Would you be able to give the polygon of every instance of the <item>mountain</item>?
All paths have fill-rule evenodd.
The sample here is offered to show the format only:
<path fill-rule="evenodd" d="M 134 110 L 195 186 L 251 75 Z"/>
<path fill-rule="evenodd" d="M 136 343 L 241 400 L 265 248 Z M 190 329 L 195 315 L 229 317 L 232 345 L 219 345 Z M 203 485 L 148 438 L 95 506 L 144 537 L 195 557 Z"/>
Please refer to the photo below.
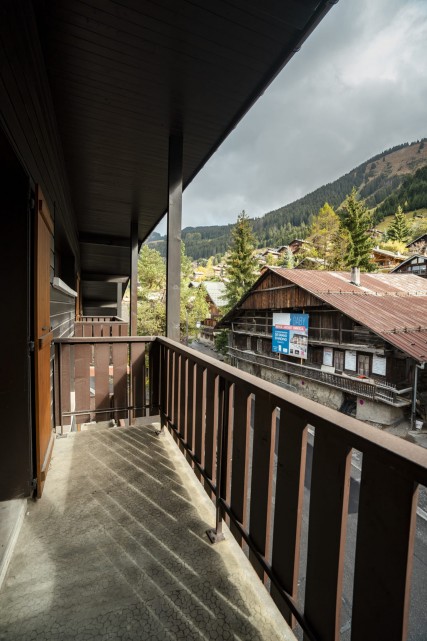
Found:
<path fill-rule="evenodd" d="M 306 237 L 312 216 L 327 202 L 337 210 L 354 186 L 369 208 L 373 210 L 375 223 L 379 222 L 387 215 L 394 212 L 397 204 L 401 204 L 406 210 L 410 209 L 410 203 L 418 205 L 414 208 L 427 206 L 427 186 L 423 174 L 418 175 L 417 171 L 427 167 L 427 138 L 420 141 L 402 144 L 382 152 L 371 158 L 335 181 L 322 186 L 303 197 L 255 219 L 251 219 L 253 230 L 258 242 L 258 247 L 275 246 L 289 243 L 294 237 Z M 201 227 L 188 227 L 182 230 L 182 238 L 185 242 L 187 255 L 195 260 L 223 253 L 227 250 L 233 224 Z M 150 246 L 165 254 L 165 237 L 161 237 L 157 234 Z"/>

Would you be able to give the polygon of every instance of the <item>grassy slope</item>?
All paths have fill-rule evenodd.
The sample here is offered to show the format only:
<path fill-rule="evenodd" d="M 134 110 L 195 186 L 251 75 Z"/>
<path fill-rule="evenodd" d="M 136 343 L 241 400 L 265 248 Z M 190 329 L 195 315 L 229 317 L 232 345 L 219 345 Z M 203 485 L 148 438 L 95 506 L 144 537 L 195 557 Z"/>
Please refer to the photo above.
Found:
<path fill-rule="evenodd" d="M 393 216 L 388 216 L 375 227 L 381 231 L 385 231 L 391 223 Z M 420 218 L 413 219 L 413 211 L 405 213 L 407 221 L 410 225 L 414 222 L 420 220 Z M 416 210 L 417 216 L 421 216 L 423 219 L 427 219 L 427 208 Z"/>

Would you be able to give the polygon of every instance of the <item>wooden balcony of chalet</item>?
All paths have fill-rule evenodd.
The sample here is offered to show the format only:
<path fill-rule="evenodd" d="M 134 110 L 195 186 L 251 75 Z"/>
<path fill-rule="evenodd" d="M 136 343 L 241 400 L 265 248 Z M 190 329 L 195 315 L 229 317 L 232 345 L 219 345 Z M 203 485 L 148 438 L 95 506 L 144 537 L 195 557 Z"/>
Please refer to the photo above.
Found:
<path fill-rule="evenodd" d="M 267 592 L 297 636 L 314 641 L 343 639 L 404 641 L 407 637 L 419 483 L 427 486 L 427 451 L 212 359 L 165 338 L 94 335 L 56 340 L 57 442 L 43 500 L 31 507 L 0 600 L 2 631 L 8 641 L 27 638 L 30 629 L 37 639 L 83 638 L 170 639 L 276 639 L 293 638 L 286 625 L 278 625 Z M 350 494 L 353 455 L 356 451 L 362 462 L 357 509 Z M 74 433 L 85 423 L 99 421 L 112 425 L 118 425 Z M 158 423 L 174 437 L 157 435 L 155 429 Z M 227 542 L 211 546 L 205 533 L 215 542 L 225 533 Z M 203 502 L 193 485 L 196 480 L 205 491 Z M 266 596 L 257 596 L 256 588 L 264 583 Z M 356 531 L 350 534 L 349 522 L 356 517 Z"/>

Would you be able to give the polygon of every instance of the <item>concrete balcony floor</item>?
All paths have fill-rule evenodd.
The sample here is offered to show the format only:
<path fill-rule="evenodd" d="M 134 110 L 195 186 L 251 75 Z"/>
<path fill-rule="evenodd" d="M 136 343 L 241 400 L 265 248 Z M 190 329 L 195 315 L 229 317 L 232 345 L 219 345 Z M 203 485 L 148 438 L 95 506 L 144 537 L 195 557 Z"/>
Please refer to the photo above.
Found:
<path fill-rule="evenodd" d="M 212 547 L 204 532 L 215 523 L 213 506 L 170 436 L 156 437 L 153 424 L 130 428 L 107 428 L 73 434 L 56 440 L 53 457 L 42 500 L 28 503 L 28 510 L 0 596 L 0 639 L 6 641 L 36 641 L 173 640 L 291 640 L 295 639 L 230 533 L 225 541 Z"/>

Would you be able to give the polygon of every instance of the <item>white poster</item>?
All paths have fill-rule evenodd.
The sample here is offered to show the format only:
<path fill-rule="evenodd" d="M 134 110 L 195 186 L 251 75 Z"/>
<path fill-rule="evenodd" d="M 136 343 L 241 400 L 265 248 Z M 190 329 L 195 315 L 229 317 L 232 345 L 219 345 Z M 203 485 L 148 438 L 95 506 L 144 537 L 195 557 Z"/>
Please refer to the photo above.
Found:
<path fill-rule="evenodd" d="M 356 351 L 345 350 L 345 369 L 348 370 L 352 371 L 356 371 Z"/>
<path fill-rule="evenodd" d="M 372 362 L 372 373 L 377 375 L 386 376 L 386 357 L 379 356 L 375 355 L 373 355 Z"/>
<path fill-rule="evenodd" d="M 330 366 L 334 365 L 333 364 L 333 348 L 326 348 L 326 346 L 323 350 L 323 365 Z"/>

